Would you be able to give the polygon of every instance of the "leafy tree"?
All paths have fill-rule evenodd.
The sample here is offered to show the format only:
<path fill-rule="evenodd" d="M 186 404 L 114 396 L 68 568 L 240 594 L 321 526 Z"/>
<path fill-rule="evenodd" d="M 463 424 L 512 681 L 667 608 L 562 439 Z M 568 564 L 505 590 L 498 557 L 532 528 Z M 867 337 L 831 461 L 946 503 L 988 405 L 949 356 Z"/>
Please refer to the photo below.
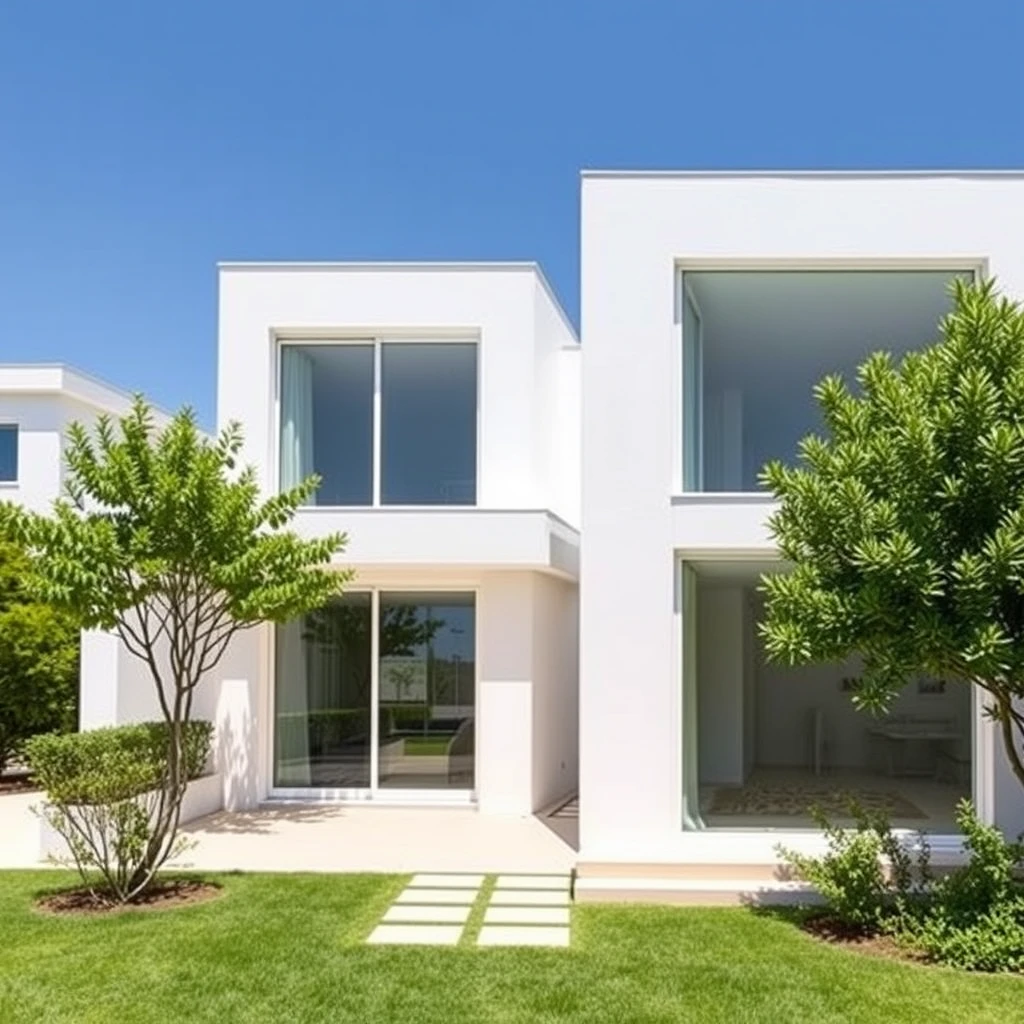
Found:
<path fill-rule="evenodd" d="M 0 541 L 0 774 L 26 738 L 38 733 L 74 727 L 78 671 L 78 630 L 73 619 L 48 605 L 34 602 L 25 591 L 24 581 L 29 572 L 29 558 L 16 544 Z"/>
<path fill-rule="evenodd" d="M 872 355 L 858 371 L 859 393 L 852 392 L 837 375 L 825 378 L 814 391 L 824 419 L 824 436 L 810 436 L 800 444 L 798 466 L 769 463 L 761 478 L 781 504 L 770 523 L 782 555 L 794 565 L 791 573 L 765 576 L 766 614 L 762 629 L 769 658 L 793 665 L 863 656 L 865 672 L 853 699 L 858 706 L 881 713 L 915 673 L 926 672 L 975 684 L 987 694 L 987 712 L 998 722 L 1009 763 L 1024 785 L 1020 740 L 1024 737 L 1024 714 L 1016 703 L 1024 696 L 1024 310 L 998 293 L 992 281 L 978 285 L 956 282 L 953 308 L 939 325 L 941 337 L 935 344 L 897 362 L 885 352 Z"/>
<path fill-rule="evenodd" d="M 190 720 L 196 687 L 217 664 L 238 632 L 267 621 L 282 622 L 307 613 L 340 591 L 350 575 L 330 568 L 329 561 L 347 540 L 341 533 L 307 541 L 284 529 L 320 481 L 314 475 L 284 493 L 262 500 L 254 469 L 235 467 L 243 439 L 238 424 L 229 425 L 214 441 L 200 433 L 192 410 L 183 409 L 163 431 L 156 428 L 151 408 L 140 397 L 117 425 L 108 417 L 100 417 L 93 434 L 73 423 L 67 438 L 68 498 L 56 501 L 52 516 L 33 515 L 10 505 L 0 518 L 34 557 L 26 585 L 36 597 L 74 616 L 87 627 L 114 630 L 129 651 L 147 666 L 168 731 L 167 764 L 146 849 L 125 892 L 131 899 L 148 886 L 173 849 L 187 777 L 183 762 L 183 724 Z"/>

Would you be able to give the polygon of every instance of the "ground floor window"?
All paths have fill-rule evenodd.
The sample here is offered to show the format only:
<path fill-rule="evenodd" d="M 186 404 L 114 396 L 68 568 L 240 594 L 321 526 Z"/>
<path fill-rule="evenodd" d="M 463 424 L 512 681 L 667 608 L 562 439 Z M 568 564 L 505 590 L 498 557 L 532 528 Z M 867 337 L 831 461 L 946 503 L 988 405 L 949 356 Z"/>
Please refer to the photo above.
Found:
<path fill-rule="evenodd" d="M 762 613 L 757 584 L 761 570 L 779 567 L 708 562 L 684 565 L 683 610 L 684 769 L 688 828 L 785 829 L 813 828 L 812 808 L 818 807 L 834 822 L 848 825 L 850 799 L 865 809 L 885 814 L 894 827 L 940 834 L 956 833 L 954 814 L 958 800 L 972 795 L 973 695 L 968 684 L 923 676 L 911 678 L 886 717 L 877 718 L 856 709 L 850 698 L 859 676 L 859 659 L 793 669 L 767 662 L 756 627 Z"/>
<path fill-rule="evenodd" d="M 469 790 L 474 787 L 476 666 L 475 661 L 475 597 L 471 592 L 350 592 L 306 616 L 276 628 L 274 662 L 275 786 L 390 791 L 406 789 Z"/>

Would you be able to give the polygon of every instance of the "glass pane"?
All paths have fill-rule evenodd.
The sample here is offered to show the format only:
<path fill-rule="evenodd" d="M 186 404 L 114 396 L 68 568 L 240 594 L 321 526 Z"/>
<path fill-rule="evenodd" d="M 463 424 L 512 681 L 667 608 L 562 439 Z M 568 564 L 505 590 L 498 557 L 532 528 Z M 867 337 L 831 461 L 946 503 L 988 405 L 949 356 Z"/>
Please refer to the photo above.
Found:
<path fill-rule="evenodd" d="M 309 503 L 332 506 L 372 504 L 373 439 L 374 351 L 372 345 L 287 345 L 282 348 L 280 450 L 280 481 L 282 489 L 294 486 L 314 471 L 323 478 L 320 487 Z"/>
<path fill-rule="evenodd" d="M 275 669 L 275 785 L 285 787 L 366 787 L 370 786 L 371 624 L 371 595 L 358 593 L 345 595 L 305 617 L 277 627 Z"/>
<path fill-rule="evenodd" d="M 827 374 L 838 373 L 856 390 L 856 369 L 873 351 L 887 351 L 896 359 L 937 339 L 939 320 L 951 306 L 950 283 L 958 274 L 951 271 L 833 271 L 687 271 L 684 282 L 697 307 L 684 306 L 683 413 L 684 489 L 714 492 L 759 491 L 759 474 L 768 460 L 795 461 L 800 440 L 823 429 L 812 389 Z M 699 459 L 686 440 L 701 436 Z M 688 345 L 689 337 L 700 338 L 696 349 Z M 687 375 L 700 386 L 689 387 Z"/>
<path fill-rule="evenodd" d="M 18 481 L 18 427 L 14 425 L 0 425 L 0 481 L 11 482 Z"/>
<path fill-rule="evenodd" d="M 380 715 L 379 786 L 386 788 L 470 789 L 474 786 L 475 650 L 475 606 L 473 594 L 382 594 L 380 608 Z"/>
<path fill-rule="evenodd" d="M 381 446 L 382 470 L 381 499 L 383 504 L 471 505 L 476 503 L 477 350 L 475 344 L 389 343 L 382 346 L 382 433 Z"/>

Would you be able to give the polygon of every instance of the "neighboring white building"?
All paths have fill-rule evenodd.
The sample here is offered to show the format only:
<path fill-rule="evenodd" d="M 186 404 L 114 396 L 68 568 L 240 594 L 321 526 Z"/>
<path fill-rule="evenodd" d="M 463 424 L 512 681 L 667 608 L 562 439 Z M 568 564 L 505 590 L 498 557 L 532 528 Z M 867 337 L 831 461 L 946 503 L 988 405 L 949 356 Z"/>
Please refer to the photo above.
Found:
<path fill-rule="evenodd" d="M 873 350 L 899 351 L 933 341 L 952 275 L 994 275 L 1009 295 L 1024 296 L 1024 175 L 1004 173 L 585 173 L 582 188 L 583 479 L 581 586 L 580 813 L 582 870 L 612 890 L 617 884 L 607 862 L 757 865 L 773 862 L 775 843 L 815 845 L 805 806 L 842 787 L 886 807 L 899 825 L 930 830 L 937 849 L 958 847 L 951 818 L 956 797 L 972 794 L 982 815 L 1013 835 L 1024 827 L 1024 802 L 992 728 L 964 686 L 911 685 L 886 723 L 853 711 L 846 692 L 857 663 L 792 671 L 766 665 L 756 634 L 758 574 L 782 567 L 766 527 L 772 504 L 757 485 L 757 470 L 769 458 L 793 459 L 797 440 L 818 427 L 810 389 L 827 371 L 851 372 Z"/>
<path fill-rule="evenodd" d="M 62 491 L 65 470 L 63 456 L 65 433 L 73 421 L 92 426 L 97 416 L 105 413 L 116 417 L 128 412 L 132 401 L 130 394 L 76 369 L 60 364 L 0 364 L 0 501 L 14 501 L 36 511 L 47 511 Z"/>

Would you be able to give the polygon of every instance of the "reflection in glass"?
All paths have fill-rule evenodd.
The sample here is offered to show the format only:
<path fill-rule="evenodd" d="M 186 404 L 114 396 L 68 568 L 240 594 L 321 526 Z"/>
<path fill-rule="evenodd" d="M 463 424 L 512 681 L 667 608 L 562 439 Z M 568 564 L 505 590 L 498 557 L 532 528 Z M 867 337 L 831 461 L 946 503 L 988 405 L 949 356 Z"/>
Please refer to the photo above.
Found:
<path fill-rule="evenodd" d="M 476 345 L 468 343 L 384 343 L 381 353 L 381 390 L 382 412 L 381 439 L 381 500 L 383 504 L 472 505 L 476 500 L 476 452 L 477 370 Z"/>
<path fill-rule="evenodd" d="M 380 607 L 379 723 L 379 786 L 389 788 L 471 789 L 474 785 L 475 647 L 475 611 L 473 594 L 381 594 Z"/>
<path fill-rule="evenodd" d="M 370 783 L 371 630 L 371 594 L 362 593 L 346 594 L 313 613 L 277 627 L 275 687 L 275 785 L 283 787 L 368 787 Z"/>

